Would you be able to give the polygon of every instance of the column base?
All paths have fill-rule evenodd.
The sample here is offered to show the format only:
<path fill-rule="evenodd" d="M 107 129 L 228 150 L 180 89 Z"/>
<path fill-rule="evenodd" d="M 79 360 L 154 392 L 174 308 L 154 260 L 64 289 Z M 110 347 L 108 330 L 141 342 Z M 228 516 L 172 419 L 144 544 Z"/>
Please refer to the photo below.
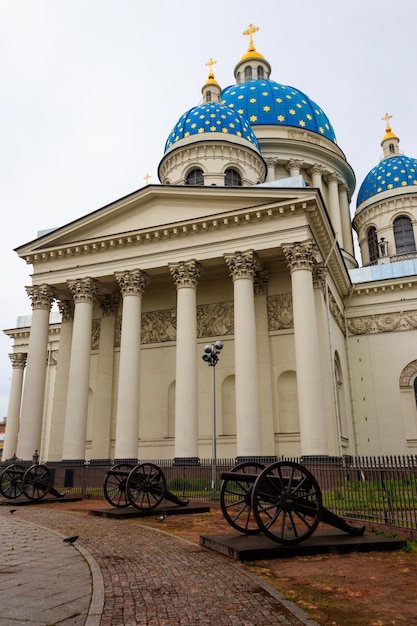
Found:
<path fill-rule="evenodd" d="M 82 459 L 70 459 L 68 460 L 61 460 L 60 463 L 61 466 L 70 467 L 79 467 L 84 466 L 86 460 Z"/>
<path fill-rule="evenodd" d="M 278 460 L 276 456 L 239 456 L 234 459 L 236 464 L 244 463 L 248 462 L 249 463 L 260 463 L 266 466 L 276 462 Z"/>
<path fill-rule="evenodd" d="M 343 465 L 343 457 L 339 456 L 321 455 L 303 455 L 300 459 L 300 464 L 324 465 L 324 464 L 329 465 Z"/>
<path fill-rule="evenodd" d="M 139 464 L 139 463 L 138 459 L 134 458 L 116 458 L 118 459 L 114 459 L 113 464 L 123 464 L 130 465 L 133 467 L 132 468 Z"/>
<path fill-rule="evenodd" d="M 200 466 L 200 461 L 199 457 L 174 457 L 172 465 L 175 467 L 179 467 Z"/>

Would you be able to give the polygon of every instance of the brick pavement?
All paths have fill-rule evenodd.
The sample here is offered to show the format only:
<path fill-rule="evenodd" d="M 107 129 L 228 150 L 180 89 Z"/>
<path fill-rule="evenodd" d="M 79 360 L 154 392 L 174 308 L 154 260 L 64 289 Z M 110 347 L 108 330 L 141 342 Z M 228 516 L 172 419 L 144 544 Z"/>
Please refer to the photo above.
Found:
<path fill-rule="evenodd" d="M 204 625 L 227 626 L 318 626 L 297 607 L 285 600 L 278 592 L 228 559 L 190 542 L 144 526 L 132 520 L 114 520 L 42 505 L 19 507 L 14 516 L 9 516 L 8 507 L 0 507 L 0 522 L 6 522 L 9 534 L 12 522 L 16 528 L 27 527 L 28 536 L 37 537 L 36 526 L 22 525 L 21 520 L 43 527 L 37 530 L 42 541 L 35 546 L 39 575 L 44 582 L 50 565 L 44 554 L 49 542 L 43 535 L 48 534 L 56 552 L 54 558 L 64 577 L 68 567 L 66 560 L 75 554 L 74 549 L 81 550 L 94 574 L 94 610 L 86 616 L 85 601 L 86 590 L 85 563 L 77 563 L 83 582 L 80 586 L 80 616 L 62 621 L 62 616 L 48 622 L 10 621 L 6 624 L 56 624 L 60 619 L 62 624 L 114 626 L 197 626 Z M 68 546 L 62 542 L 62 536 L 80 535 L 74 546 Z M 94 617 L 100 602 L 100 593 L 103 600 L 101 620 Z M 49 589 L 44 587 L 44 597 L 48 597 Z M 41 551 L 37 552 L 40 543 L 44 546 Z M 93 588 L 89 582 L 89 595 Z M 20 594 L 17 587 L 13 593 Z M 57 575 L 53 569 L 52 578 Z M 46 528 L 54 532 L 46 533 Z"/>

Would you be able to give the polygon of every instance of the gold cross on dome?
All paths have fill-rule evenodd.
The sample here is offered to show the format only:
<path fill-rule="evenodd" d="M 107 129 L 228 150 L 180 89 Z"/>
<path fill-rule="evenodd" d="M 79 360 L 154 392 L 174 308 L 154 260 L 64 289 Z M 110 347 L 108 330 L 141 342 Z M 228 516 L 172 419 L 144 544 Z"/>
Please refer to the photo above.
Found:
<path fill-rule="evenodd" d="M 147 174 L 144 177 L 144 179 L 147 186 L 149 180 L 151 177 L 151 175 Z"/>
<path fill-rule="evenodd" d="M 243 31 L 242 35 L 248 35 L 249 37 L 249 49 L 253 48 L 254 47 L 253 40 L 253 33 L 257 32 L 260 28 L 251 24 L 249 24 L 249 26 L 247 30 Z"/>
<path fill-rule="evenodd" d="M 214 66 L 217 62 L 210 57 L 209 61 L 205 64 L 205 65 L 209 67 L 209 76 L 212 75 L 214 76 L 213 71 L 213 64 Z"/>
<path fill-rule="evenodd" d="M 393 118 L 392 117 L 392 115 L 389 115 L 387 112 L 381 119 L 386 121 L 386 129 L 388 130 L 390 128 L 389 119 Z"/>

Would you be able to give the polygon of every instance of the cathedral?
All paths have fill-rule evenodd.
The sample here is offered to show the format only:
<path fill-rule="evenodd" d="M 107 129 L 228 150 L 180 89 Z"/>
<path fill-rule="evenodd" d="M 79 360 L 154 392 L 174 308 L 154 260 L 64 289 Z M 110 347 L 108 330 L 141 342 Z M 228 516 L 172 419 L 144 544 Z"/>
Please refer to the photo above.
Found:
<path fill-rule="evenodd" d="M 170 459 L 179 464 L 192 464 L 212 457 L 214 440 L 219 458 L 332 457 L 375 455 L 415 455 L 417 445 L 417 159 L 405 156 L 386 113 L 381 159 L 359 185 L 356 207 L 350 207 L 357 181 L 327 114 L 303 90 L 274 81 L 270 62 L 255 48 L 254 35 L 259 29 L 251 24 L 246 31 L 249 46 L 234 68 L 234 84 L 223 89 L 215 79 L 213 59 L 208 62 L 208 76 L 201 89 L 200 104 L 181 113 L 166 141 L 158 170 L 160 184 L 146 186 L 15 249 L 19 257 L 32 268 L 32 284 L 26 287 L 33 314 L 5 332 L 10 338 L 12 373 L 3 457 L 30 460 L 36 449 L 42 461 L 66 462 Z M 361 263 L 355 257 L 352 228 L 357 233 Z"/>

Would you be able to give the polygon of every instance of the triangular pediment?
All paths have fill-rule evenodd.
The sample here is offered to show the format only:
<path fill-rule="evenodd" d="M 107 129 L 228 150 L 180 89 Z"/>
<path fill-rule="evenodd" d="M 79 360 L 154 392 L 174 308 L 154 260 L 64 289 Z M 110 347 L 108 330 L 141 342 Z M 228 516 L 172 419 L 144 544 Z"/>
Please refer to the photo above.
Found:
<path fill-rule="evenodd" d="M 32 241 L 15 249 L 19 256 L 26 257 L 45 250 L 100 240 L 104 238 L 123 236 L 166 227 L 172 228 L 192 221 L 241 210 L 250 209 L 272 202 L 284 203 L 296 202 L 312 192 L 307 189 L 270 189 L 263 187 L 229 188 L 154 186 L 150 185 L 63 226 L 51 231 Z"/>

